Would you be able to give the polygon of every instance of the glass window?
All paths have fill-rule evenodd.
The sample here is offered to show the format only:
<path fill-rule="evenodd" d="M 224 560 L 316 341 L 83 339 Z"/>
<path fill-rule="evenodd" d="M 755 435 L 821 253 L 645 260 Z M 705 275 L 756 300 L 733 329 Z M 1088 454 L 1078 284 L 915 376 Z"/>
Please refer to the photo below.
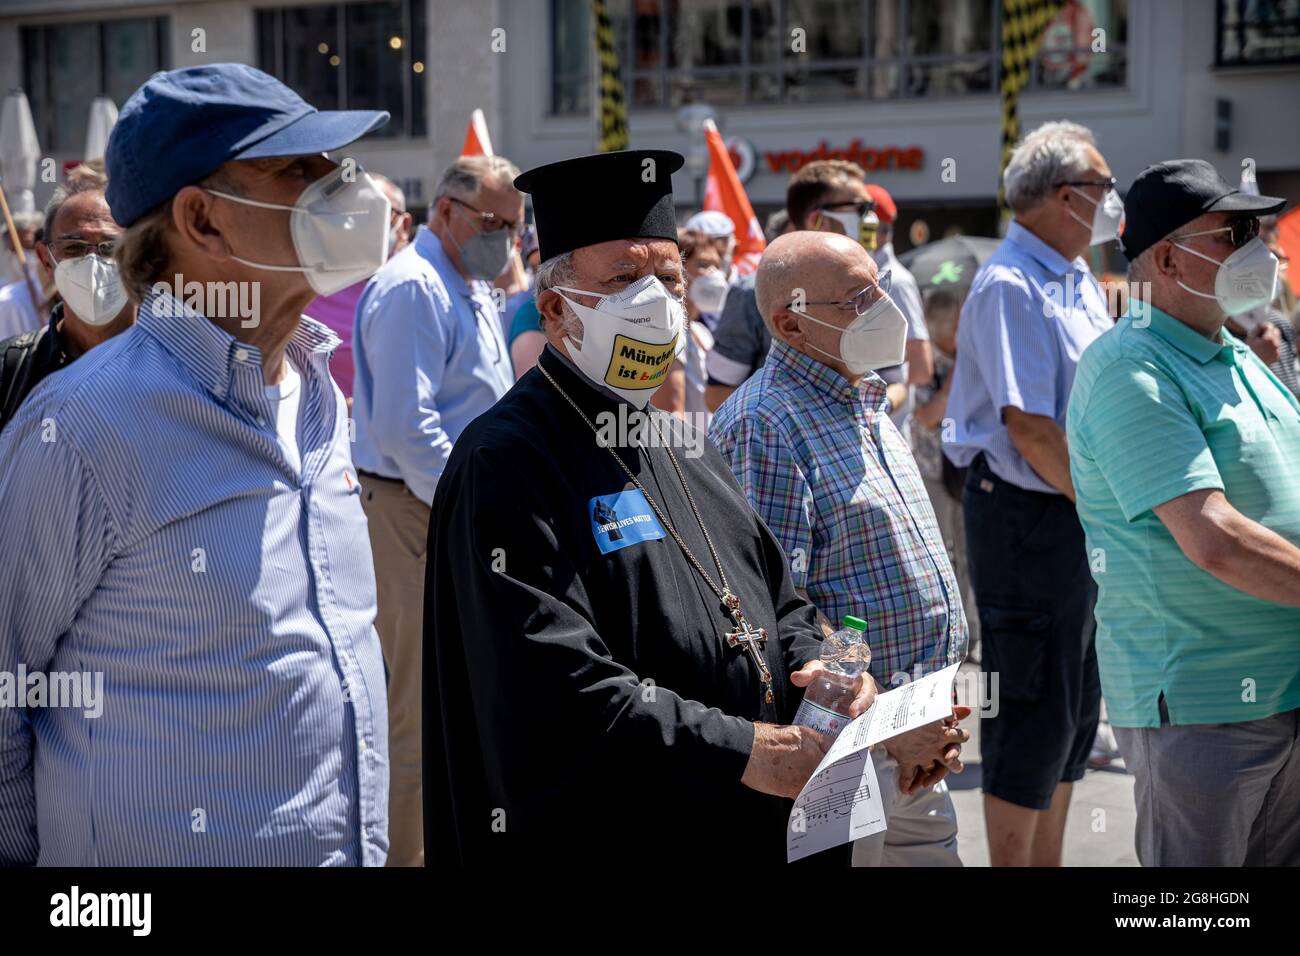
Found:
<path fill-rule="evenodd" d="M 754 64 L 768 64 L 775 63 L 778 57 L 778 47 L 783 41 L 777 20 L 776 3 L 772 0 L 751 0 L 749 7 L 750 46 L 749 61 Z"/>
<path fill-rule="evenodd" d="M 744 0 L 668 0 L 669 15 L 667 19 L 669 68 L 682 68 L 739 65 L 743 58 L 743 30 Z"/>
<path fill-rule="evenodd" d="M 339 109 L 341 105 L 341 69 L 343 62 L 343 52 L 340 40 L 339 11 L 336 6 L 294 7 L 283 12 L 283 71 L 279 78 L 308 102 L 322 109 Z"/>
<path fill-rule="evenodd" d="M 103 50 L 105 61 L 105 93 L 120 107 L 135 90 L 164 65 L 160 21 L 151 18 L 109 21 L 103 23 Z"/>
<path fill-rule="evenodd" d="M 785 26 L 782 39 L 792 58 L 806 58 L 818 61 L 862 58 L 863 6 L 860 0 L 787 0 L 784 4 Z M 795 29 L 805 29 L 806 53 L 794 53 Z"/>
<path fill-rule="evenodd" d="M 988 53 L 992 51 L 993 9 L 988 3 L 973 3 L 968 0 L 913 0 L 907 7 L 907 50 L 910 57 L 937 55 L 965 55 L 975 53 Z"/>
<path fill-rule="evenodd" d="M 724 106 L 740 105 L 745 102 L 742 85 L 742 75 L 736 72 L 692 75 L 674 71 L 670 76 L 670 96 L 668 105 L 674 108 L 693 102 L 706 102 L 713 105 Z"/>
<path fill-rule="evenodd" d="M 606 0 L 618 41 L 620 66 L 633 108 L 670 108 L 696 99 L 723 105 L 995 94 L 1001 72 L 998 58 L 1001 0 Z M 1030 74 L 1030 87 L 1068 89 L 1122 85 L 1126 82 L 1127 0 L 1066 0 L 1044 35 L 1043 49 Z M 574 113 L 590 109 L 590 31 L 586 0 L 553 0 L 553 112 Z"/>
<path fill-rule="evenodd" d="M 1126 83 L 1127 0 L 1068 0 L 1044 31 L 1039 52 L 1030 78 L 1031 86 L 1071 90 L 1120 85 Z"/>
<path fill-rule="evenodd" d="M 385 109 L 393 115 L 389 122 L 369 136 L 380 138 L 425 136 L 425 0 L 378 0 L 374 2 L 337 3 L 257 10 L 256 22 L 259 67 L 280 79 L 308 102 L 321 109 Z"/>
<path fill-rule="evenodd" d="M 81 153 L 84 148 L 89 105 L 97 95 L 110 96 L 118 107 L 153 73 L 167 66 L 162 37 L 166 21 L 162 18 L 135 18 L 24 27 L 21 32 L 24 61 L 25 85 L 42 149 L 50 152 Z"/>
<path fill-rule="evenodd" d="M 1217 62 L 1222 66 L 1300 62 L 1300 0 L 1219 0 L 1217 14 L 1218 27 Z"/>
<path fill-rule="evenodd" d="M 590 94 L 591 90 L 590 61 L 592 37 L 588 0 L 553 0 L 552 48 L 553 62 L 552 110 L 556 113 L 583 113 L 591 110 Z"/>
<path fill-rule="evenodd" d="M 634 40 L 631 65 L 634 71 L 652 70 L 660 67 L 664 61 L 664 52 L 663 43 L 665 36 L 663 28 L 663 13 L 661 0 L 635 0 L 633 11 L 633 28 Z"/>

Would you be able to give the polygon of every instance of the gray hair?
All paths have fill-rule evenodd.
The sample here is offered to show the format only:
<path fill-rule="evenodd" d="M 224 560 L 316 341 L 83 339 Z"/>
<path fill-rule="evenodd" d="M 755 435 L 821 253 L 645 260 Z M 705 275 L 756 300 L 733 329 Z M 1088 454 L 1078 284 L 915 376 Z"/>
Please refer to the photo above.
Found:
<path fill-rule="evenodd" d="M 571 285 L 575 280 L 576 274 L 571 251 L 550 258 L 540 263 L 535 272 L 534 291 L 535 301 L 540 298 L 541 294 L 557 286 Z M 580 321 L 566 301 L 561 305 L 566 319 L 562 329 L 567 334 L 571 334 L 581 328 Z"/>
<path fill-rule="evenodd" d="M 35 224 L 41 226 L 43 239 L 48 242 L 53 236 L 53 223 L 63 205 L 73 196 L 86 193 L 98 193 L 102 195 L 106 190 L 107 180 L 88 176 L 69 177 L 67 182 L 58 186 L 45 207 L 43 222 L 39 221 Z M 15 225 L 19 224 L 15 215 Z"/>
<path fill-rule="evenodd" d="M 556 286 L 568 285 L 575 280 L 576 274 L 572 259 L 572 252 L 565 252 L 540 263 L 536 270 L 535 277 L 535 296 Z"/>
<path fill-rule="evenodd" d="M 485 179 L 492 177 L 505 185 L 509 191 L 521 196 L 513 186 L 513 180 L 520 175 L 519 169 L 504 156 L 460 156 L 442 175 L 438 183 L 433 200 L 434 205 L 445 196 L 465 201 L 473 200 L 478 194 Z"/>
<path fill-rule="evenodd" d="M 1061 181 L 1081 174 L 1087 169 L 1086 148 L 1097 146 L 1092 132 L 1082 125 L 1067 121 L 1056 121 L 1042 124 L 1028 134 L 1017 144 L 1003 173 L 1003 183 L 1007 204 L 1015 214 L 1028 212 L 1046 200 Z"/>
<path fill-rule="evenodd" d="M 132 301 L 138 304 L 150 293 L 155 283 L 165 276 L 170 268 L 173 196 L 163 200 L 126 228 L 116 244 L 114 258 L 118 266 L 122 283 Z M 237 183 L 224 169 L 220 168 L 195 184 L 204 188 L 218 188 L 235 194 L 240 191 Z"/>

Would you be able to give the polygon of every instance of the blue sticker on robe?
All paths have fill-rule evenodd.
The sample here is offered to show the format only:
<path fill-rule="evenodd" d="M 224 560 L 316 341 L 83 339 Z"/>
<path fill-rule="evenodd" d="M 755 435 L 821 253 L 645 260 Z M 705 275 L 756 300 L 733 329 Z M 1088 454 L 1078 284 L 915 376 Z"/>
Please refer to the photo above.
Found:
<path fill-rule="evenodd" d="M 637 543 L 666 538 L 666 532 L 650 507 L 643 493 L 638 489 L 631 489 L 620 493 L 593 497 L 589 503 L 589 513 L 596 542 L 602 553 L 606 554 Z"/>

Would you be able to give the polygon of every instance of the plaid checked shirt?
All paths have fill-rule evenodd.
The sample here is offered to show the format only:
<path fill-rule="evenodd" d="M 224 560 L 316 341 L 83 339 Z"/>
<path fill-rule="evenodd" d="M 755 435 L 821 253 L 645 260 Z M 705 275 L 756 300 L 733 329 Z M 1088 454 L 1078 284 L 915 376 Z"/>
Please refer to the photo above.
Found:
<path fill-rule="evenodd" d="M 910 450 L 889 417 L 885 383 L 872 373 L 854 388 L 839 373 L 776 340 L 765 364 L 727 400 L 715 415 L 709 432 L 753 506 L 781 542 L 790 561 L 794 581 L 837 628 L 847 614 L 865 618 L 872 652 L 871 672 L 882 686 L 893 686 L 893 675 L 906 671 L 910 680 L 963 659 L 967 647 L 967 626 L 955 578 L 932 507 Z"/>

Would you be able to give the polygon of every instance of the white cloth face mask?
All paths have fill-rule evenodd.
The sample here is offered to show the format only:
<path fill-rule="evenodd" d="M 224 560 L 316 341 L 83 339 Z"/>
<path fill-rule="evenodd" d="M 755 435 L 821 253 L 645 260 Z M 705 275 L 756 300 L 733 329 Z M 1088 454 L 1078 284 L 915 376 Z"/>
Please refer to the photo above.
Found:
<path fill-rule="evenodd" d="M 558 291 L 598 297 L 597 306 L 589 307 L 576 302 L 567 295 L 562 296 L 583 323 L 583 337 L 580 344 L 566 337 L 565 344 L 574 363 L 591 381 L 610 389 L 636 407 L 643 409 L 653 394 L 665 380 L 673 361 L 684 348 L 685 307 L 656 276 L 644 276 L 618 293 L 602 294 L 565 286 L 554 287 Z"/>
<path fill-rule="evenodd" d="M 907 325 L 905 318 L 889 295 L 883 295 L 847 327 L 841 328 L 802 312 L 795 313 L 818 324 L 841 331 L 840 355 L 833 355 L 808 342 L 810 347 L 828 357 L 842 362 L 852 375 L 864 375 L 867 371 L 901 364 L 905 356 Z"/>
<path fill-rule="evenodd" d="M 127 292 L 122 284 L 116 263 L 92 253 L 81 257 L 57 262 L 54 272 L 54 282 L 68 309 L 85 324 L 98 327 L 109 324 L 120 314 L 127 303 Z"/>
<path fill-rule="evenodd" d="M 1117 239 L 1122 232 L 1125 215 L 1123 202 L 1117 191 L 1112 188 L 1107 190 L 1101 201 L 1093 200 L 1077 188 L 1070 186 L 1071 191 L 1094 206 L 1094 214 L 1091 224 L 1067 208 L 1069 215 L 1091 232 L 1090 245 L 1096 245 Z"/>
<path fill-rule="evenodd" d="M 728 291 L 727 275 L 722 271 L 714 267 L 703 271 L 691 280 L 688 291 L 690 298 L 702 313 L 714 313 L 720 311 Z"/>
<path fill-rule="evenodd" d="M 390 204 L 385 194 L 368 174 L 356 167 L 340 167 L 309 185 L 292 205 L 254 200 L 212 189 L 206 191 L 246 205 L 288 211 L 293 214 L 290 223 L 291 234 L 299 262 L 297 266 L 267 265 L 232 256 L 238 262 L 256 268 L 272 271 L 295 271 L 305 273 L 312 288 L 320 295 L 330 295 L 370 277 L 388 260 Z M 353 178 L 344 178 L 350 168 Z"/>
<path fill-rule="evenodd" d="M 1184 291 L 1202 298 L 1215 299 L 1225 315 L 1236 316 L 1271 302 L 1274 295 L 1279 261 L 1257 235 L 1220 261 L 1177 242 L 1172 243 L 1179 249 L 1218 265 L 1215 281 L 1215 292 L 1211 294 L 1192 289 L 1179 280 L 1178 284 Z"/>

